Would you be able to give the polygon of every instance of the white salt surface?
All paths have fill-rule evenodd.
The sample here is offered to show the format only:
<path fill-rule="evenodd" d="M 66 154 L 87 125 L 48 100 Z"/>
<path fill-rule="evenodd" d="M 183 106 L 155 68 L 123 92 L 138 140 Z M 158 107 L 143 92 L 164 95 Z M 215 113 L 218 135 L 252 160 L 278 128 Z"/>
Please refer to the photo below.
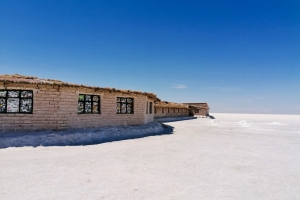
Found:
<path fill-rule="evenodd" d="M 261 115 L 239 114 L 211 114 L 217 119 L 202 118 L 166 123 L 174 127 L 174 134 L 148 137 L 86 146 L 38 147 L 19 147 L 0 149 L 0 200 L 13 199 L 156 199 L 250 199 L 300 199 L 300 115 Z M 278 122 L 287 125 L 281 126 L 272 122 Z"/>

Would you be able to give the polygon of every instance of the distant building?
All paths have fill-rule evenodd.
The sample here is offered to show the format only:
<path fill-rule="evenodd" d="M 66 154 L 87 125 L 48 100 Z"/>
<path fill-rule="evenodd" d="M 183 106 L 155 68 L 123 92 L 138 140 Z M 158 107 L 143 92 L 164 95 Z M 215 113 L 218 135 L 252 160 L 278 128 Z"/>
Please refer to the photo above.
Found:
<path fill-rule="evenodd" d="M 187 106 L 188 106 L 189 110 L 189 114 L 193 116 L 193 115 L 197 115 L 204 116 L 209 115 L 209 109 L 210 109 L 207 103 L 182 103 Z"/>
<path fill-rule="evenodd" d="M 170 102 L 164 101 L 160 101 L 162 102 L 156 102 L 154 106 L 155 111 L 154 113 L 154 117 L 157 118 L 170 117 L 189 116 L 189 110 L 188 106 L 183 104 Z"/>

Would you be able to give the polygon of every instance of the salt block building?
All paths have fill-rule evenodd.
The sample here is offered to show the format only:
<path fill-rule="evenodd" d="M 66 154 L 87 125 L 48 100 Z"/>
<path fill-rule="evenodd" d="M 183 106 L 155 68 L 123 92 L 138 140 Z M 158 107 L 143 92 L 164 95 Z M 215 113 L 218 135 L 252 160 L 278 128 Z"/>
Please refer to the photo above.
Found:
<path fill-rule="evenodd" d="M 155 102 L 154 109 L 155 109 L 154 114 L 154 118 L 159 118 L 172 117 L 189 116 L 189 110 L 190 110 L 188 105 L 185 105 L 180 103 L 176 103 L 164 101 L 160 101 L 162 102 Z"/>
<path fill-rule="evenodd" d="M 187 106 L 188 106 L 189 110 L 189 115 L 193 116 L 195 115 L 204 116 L 209 115 L 209 109 L 210 109 L 207 103 L 182 103 Z"/>
<path fill-rule="evenodd" d="M 96 127 L 110 125 L 136 125 L 148 123 L 154 120 L 154 103 L 160 101 L 155 94 L 151 93 L 110 88 L 93 87 L 68 83 L 56 80 L 44 79 L 18 75 L 0 75 L 0 131 L 23 130 L 39 130 Z"/>

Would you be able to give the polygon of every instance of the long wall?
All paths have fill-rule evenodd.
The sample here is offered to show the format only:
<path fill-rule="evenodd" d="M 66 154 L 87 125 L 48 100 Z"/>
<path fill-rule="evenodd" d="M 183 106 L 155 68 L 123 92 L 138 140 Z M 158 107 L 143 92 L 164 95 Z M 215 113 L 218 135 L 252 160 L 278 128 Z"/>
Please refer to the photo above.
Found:
<path fill-rule="evenodd" d="M 171 108 L 163 107 L 155 107 L 155 112 L 154 117 L 157 118 L 170 117 L 185 116 L 189 116 L 189 112 L 188 108 L 173 108 L 169 107 Z"/>
<path fill-rule="evenodd" d="M 39 85 L 22 83 L 10 83 L 0 86 L 0 89 L 11 90 L 9 89 L 24 90 L 33 90 L 33 114 L 11 113 L 0 113 L 0 130 L 36 130 L 59 129 L 74 128 L 95 127 L 109 125 L 135 125 L 147 123 L 154 120 L 154 108 L 152 109 L 152 113 L 146 112 L 146 102 L 154 104 L 154 100 L 142 94 L 123 94 L 120 92 L 97 91 L 96 89 L 80 87 L 61 87 L 58 85 Z M 78 114 L 78 100 L 79 94 L 100 95 L 100 114 Z M 116 114 L 116 97 L 133 98 L 134 100 L 134 114 Z"/>

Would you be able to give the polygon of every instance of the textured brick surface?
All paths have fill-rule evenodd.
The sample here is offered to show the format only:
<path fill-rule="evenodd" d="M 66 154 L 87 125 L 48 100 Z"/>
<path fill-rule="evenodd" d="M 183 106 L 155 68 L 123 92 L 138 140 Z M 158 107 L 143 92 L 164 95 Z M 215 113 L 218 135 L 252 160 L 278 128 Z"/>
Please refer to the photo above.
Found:
<path fill-rule="evenodd" d="M 95 89 L 70 87 L 62 87 L 47 85 L 38 85 L 14 83 L 5 84 L 5 88 L 0 85 L 0 89 L 8 89 L 33 90 L 33 114 L 22 114 L 18 113 L 10 114 L 6 114 L 0 113 L 0 122 L 1 126 L 0 130 L 38 130 L 57 129 L 76 128 L 95 127 L 109 125 L 137 125 L 147 123 L 153 121 L 154 117 L 154 113 L 150 114 L 146 114 L 146 102 L 153 102 L 153 100 L 146 96 L 141 94 L 135 94 L 131 95 L 114 92 L 100 91 L 93 90 Z M 78 104 L 78 98 L 79 94 L 83 94 L 100 95 L 100 114 L 78 114 L 77 110 Z M 134 98 L 134 114 L 116 114 L 116 97 L 127 97 Z"/>

